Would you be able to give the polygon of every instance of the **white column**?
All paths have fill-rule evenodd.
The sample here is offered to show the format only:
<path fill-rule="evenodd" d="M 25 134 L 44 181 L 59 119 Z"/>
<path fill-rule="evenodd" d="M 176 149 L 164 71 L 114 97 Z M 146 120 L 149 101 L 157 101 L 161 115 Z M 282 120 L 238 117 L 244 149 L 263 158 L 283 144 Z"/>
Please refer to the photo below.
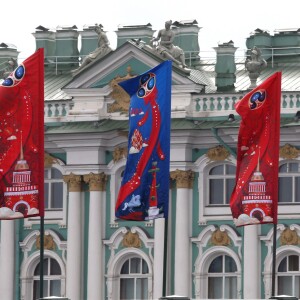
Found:
<path fill-rule="evenodd" d="M 88 263 L 87 286 L 87 299 L 105 299 L 104 286 L 105 281 L 104 278 L 104 251 L 102 243 L 102 240 L 104 236 L 105 217 L 104 208 L 106 194 L 105 192 L 107 177 L 104 173 L 98 174 L 91 173 L 84 176 L 84 181 L 89 183 L 90 196 L 89 219 L 88 248 Z"/>
<path fill-rule="evenodd" d="M 68 223 L 67 256 L 66 293 L 67 298 L 74 300 L 82 300 L 83 298 L 81 287 L 82 286 L 82 282 L 81 278 L 82 274 L 82 222 L 81 218 L 82 214 L 81 209 L 81 179 L 82 179 L 80 175 L 76 175 L 72 174 L 64 176 L 64 181 L 69 183 L 69 188 L 68 216 Z"/>
<path fill-rule="evenodd" d="M 15 288 L 15 220 L 2 220 L 1 223 L 1 237 L 0 260 L 0 289 L 1 299 L 10 300 L 15 300 L 14 294 Z"/>
<path fill-rule="evenodd" d="M 153 266 L 154 272 L 153 294 L 153 299 L 158 299 L 162 297 L 163 285 L 164 260 L 164 245 L 165 219 L 163 218 L 157 218 L 159 219 L 155 219 L 154 224 L 154 268 Z"/>
<path fill-rule="evenodd" d="M 243 272 L 244 278 L 243 283 L 244 281 L 244 299 L 256 299 L 260 298 L 259 284 L 261 277 L 259 273 L 260 259 L 259 254 L 259 250 L 258 225 L 250 225 L 244 227 L 244 255 L 243 259 L 244 263 Z"/>
<path fill-rule="evenodd" d="M 194 175 L 193 171 L 182 171 L 178 170 L 173 173 L 172 171 L 171 177 L 175 179 L 177 188 L 176 205 L 176 214 L 175 249 L 175 269 L 174 280 L 175 294 L 179 296 L 184 296 L 189 297 L 190 295 L 191 277 L 192 279 L 190 264 L 191 266 L 190 253 L 190 229 L 189 231 L 191 219 L 189 215 L 190 211 L 190 203 L 192 200 L 191 195 L 191 191 Z"/>

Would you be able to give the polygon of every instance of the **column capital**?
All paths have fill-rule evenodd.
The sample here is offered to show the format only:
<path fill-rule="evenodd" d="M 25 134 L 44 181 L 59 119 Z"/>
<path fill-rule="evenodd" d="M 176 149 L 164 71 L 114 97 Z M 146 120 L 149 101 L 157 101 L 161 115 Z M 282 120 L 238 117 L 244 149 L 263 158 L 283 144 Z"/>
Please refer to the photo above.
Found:
<path fill-rule="evenodd" d="M 184 171 L 182 170 L 178 170 L 178 169 L 169 173 L 171 178 L 172 179 L 176 181 L 176 187 L 179 188 L 183 188 L 192 189 L 193 185 L 194 176 L 194 172 L 191 170 Z"/>
<path fill-rule="evenodd" d="M 83 176 L 84 181 L 89 184 L 89 190 L 92 191 L 105 191 L 106 188 L 107 176 L 105 173 L 96 174 L 91 172 L 92 173 L 87 174 Z"/>
<path fill-rule="evenodd" d="M 68 174 L 70 175 L 64 175 L 63 178 L 64 182 L 68 183 L 69 187 L 69 191 L 72 192 L 79 192 L 81 191 L 81 187 L 82 177 L 81 175 L 76 175 L 72 173 Z"/>

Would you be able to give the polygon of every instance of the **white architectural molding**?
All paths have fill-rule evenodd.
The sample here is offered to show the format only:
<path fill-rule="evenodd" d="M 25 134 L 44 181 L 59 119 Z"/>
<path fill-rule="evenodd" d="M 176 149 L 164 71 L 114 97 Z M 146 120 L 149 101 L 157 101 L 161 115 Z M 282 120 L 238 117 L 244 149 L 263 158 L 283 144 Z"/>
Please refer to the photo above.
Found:
<path fill-rule="evenodd" d="M 123 249 L 116 254 L 115 253 L 115 249 L 119 248 L 119 245 L 125 233 L 128 232 L 128 228 L 122 227 L 115 232 L 109 241 L 104 241 L 104 244 L 108 245 L 111 251 L 111 255 L 107 265 L 106 281 L 108 293 L 108 300 L 114 300 L 119 299 L 120 291 L 119 278 L 122 266 L 127 259 L 134 257 L 139 257 L 145 260 L 148 266 L 149 273 L 148 276 L 148 299 L 152 299 L 153 291 L 153 257 L 147 254 L 141 250 L 137 248 L 132 247 L 125 249 Z M 140 237 L 143 242 L 146 242 L 145 245 L 153 243 L 152 239 L 148 239 L 144 232 L 138 227 L 134 227 L 133 232 L 138 232 Z M 144 241 L 146 237 L 148 241 Z M 151 253 L 150 248 L 148 253 Z"/>
<path fill-rule="evenodd" d="M 207 221 L 212 220 L 216 220 L 219 216 L 221 220 L 232 220 L 232 216 L 231 211 L 229 205 L 221 207 L 208 207 L 208 196 L 209 198 L 208 189 L 208 181 L 207 177 L 210 169 L 218 165 L 226 163 L 236 166 L 236 160 L 234 156 L 230 155 L 226 160 L 222 161 L 212 161 L 204 154 L 195 161 L 193 169 L 194 172 L 199 173 L 198 182 L 199 206 L 199 222 L 198 220 L 199 225 L 206 224 Z"/>
<path fill-rule="evenodd" d="M 260 238 L 262 242 L 263 240 L 268 250 L 264 263 L 263 278 L 265 289 L 265 299 L 269 299 L 272 295 L 271 296 L 272 282 L 272 276 L 273 254 L 273 227 L 266 236 Z M 276 263 L 275 267 L 276 273 L 281 260 L 285 257 L 289 255 L 295 255 L 300 256 L 300 247 L 293 245 L 284 245 L 276 248 Z M 300 236 L 300 226 L 296 224 L 292 224 L 287 227 L 282 224 L 277 224 L 277 230 L 276 237 L 278 241 L 282 232 L 287 228 L 291 229 L 296 231 L 298 236 Z"/>
<path fill-rule="evenodd" d="M 24 258 L 21 264 L 20 276 L 21 284 L 21 300 L 32 299 L 33 297 L 32 293 L 33 291 L 33 281 L 34 271 L 37 265 L 40 261 L 40 251 L 38 250 L 33 252 L 33 247 L 36 242 L 36 238 L 40 233 L 37 229 L 28 235 L 20 245 L 21 248 L 24 253 Z M 62 258 L 55 252 L 50 250 L 44 249 L 44 258 L 52 258 L 56 260 L 60 267 L 61 271 L 60 279 L 61 281 L 61 296 L 65 296 L 66 288 L 66 259 L 65 254 L 67 246 L 66 241 L 62 241 L 58 235 L 52 230 L 45 230 L 45 236 L 51 235 L 58 249 L 58 250 L 62 250 Z"/>

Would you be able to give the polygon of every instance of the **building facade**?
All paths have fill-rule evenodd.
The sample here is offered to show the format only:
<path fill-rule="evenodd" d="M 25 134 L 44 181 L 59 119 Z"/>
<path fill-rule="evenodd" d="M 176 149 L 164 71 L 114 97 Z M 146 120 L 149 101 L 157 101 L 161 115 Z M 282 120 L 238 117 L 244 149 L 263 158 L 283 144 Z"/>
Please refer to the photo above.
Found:
<path fill-rule="evenodd" d="M 80 31 L 75 27 L 59 27 L 54 32 L 40 25 L 34 34 L 37 48 L 43 47 L 45 51 L 45 206 L 44 273 L 44 296 L 60 296 L 75 300 L 159 299 L 163 294 L 186 296 L 192 299 L 267 299 L 272 296 L 273 224 L 235 227 L 229 207 L 229 199 L 235 183 L 236 159 L 236 148 L 240 119 L 234 109 L 234 104 L 248 92 L 251 82 L 245 64 L 249 53 L 237 58 L 233 41 L 215 46 L 215 58 L 202 58 L 198 41 L 199 28 L 196 20 L 173 23 L 172 28 L 176 34 L 175 44 L 184 50 L 188 71 L 173 63 L 172 73 L 172 103 L 169 205 L 169 218 L 138 222 L 115 219 L 114 208 L 125 167 L 127 152 L 128 118 L 129 96 L 118 86 L 118 82 L 131 78 L 158 65 L 165 59 L 154 51 L 150 41 L 154 33 L 151 24 L 119 27 L 117 48 L 91 62 L 74 75 L 73 70 L 79 67 L 81 59 L 97 48 L 97 36 L 92 27 L 87 27 Z M 282 71 L 281 124 L 279 174 L 279 198 L 276 249 L 276 282 L 275 293 L 300 297 L 300 249 L 299 245 L 300 227 L 300 135 L 298 120 L 300 116 L 300 57 L 296 46 L 300 32 L 291 29 L 270 33 L 257 29 L 247 39 L 247 48 L 259 47 L 268 65 L 253 82 L 258 84 L 275 72 Z M 39 298 L 40 230 L 39 217 L 12 221 L 1 221 L 0 246 L 0 299 L 15 300 L 34 300 Z M 13 47 L 0 45 L 1 64 L 9 57 L 17 58 L 19 52 Z M 77 49 L 79 36 L 81 40 L 81 49 Z"/>

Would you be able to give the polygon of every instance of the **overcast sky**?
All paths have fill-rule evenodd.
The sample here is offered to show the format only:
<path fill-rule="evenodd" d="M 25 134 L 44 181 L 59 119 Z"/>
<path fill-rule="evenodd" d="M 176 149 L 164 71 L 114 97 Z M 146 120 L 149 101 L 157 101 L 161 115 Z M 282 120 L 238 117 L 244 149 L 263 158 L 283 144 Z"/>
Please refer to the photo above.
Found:
<path fill-rule="evenodd" d="M 238 0 L 173 0 L 152 0 L 148 1 L 134 0 L 87 0 L 83 1 L 69 0 L 17 0 L 12 3 L 4 6 L 6 11 L 2 10 L 0 21 L 1 28 L 0 42 L 14 44 L 20 52 L 19 58 L 26 58 L 35 51 L 35 40 L 32 34 L 39 25 L 53 29 L 60 25 L 76 25 L 80 31 L 85 24 L 101 23 L 109 38 L 112 48 L 115 48 L 116 41 L 115 32 L 119 25 L 134 25 L 151 23 L 153 31 L 163 28 L 166 20 L 178 21 L 185 20 L 196 20 L 200 29 L 199 36 L 200 52 L 205 51 L 215 51 L 211 48 L 219 44 L 233 40 L 234 44 L 240 51 L 246 49 L 245 40 L 257 28 L 267 30 L 272 34 L 275 29 L 292 28 L 300 28 L 300 20 L 299 16 L 300 0 L 271 1 L 257 0 L 248 1 Z"/>

